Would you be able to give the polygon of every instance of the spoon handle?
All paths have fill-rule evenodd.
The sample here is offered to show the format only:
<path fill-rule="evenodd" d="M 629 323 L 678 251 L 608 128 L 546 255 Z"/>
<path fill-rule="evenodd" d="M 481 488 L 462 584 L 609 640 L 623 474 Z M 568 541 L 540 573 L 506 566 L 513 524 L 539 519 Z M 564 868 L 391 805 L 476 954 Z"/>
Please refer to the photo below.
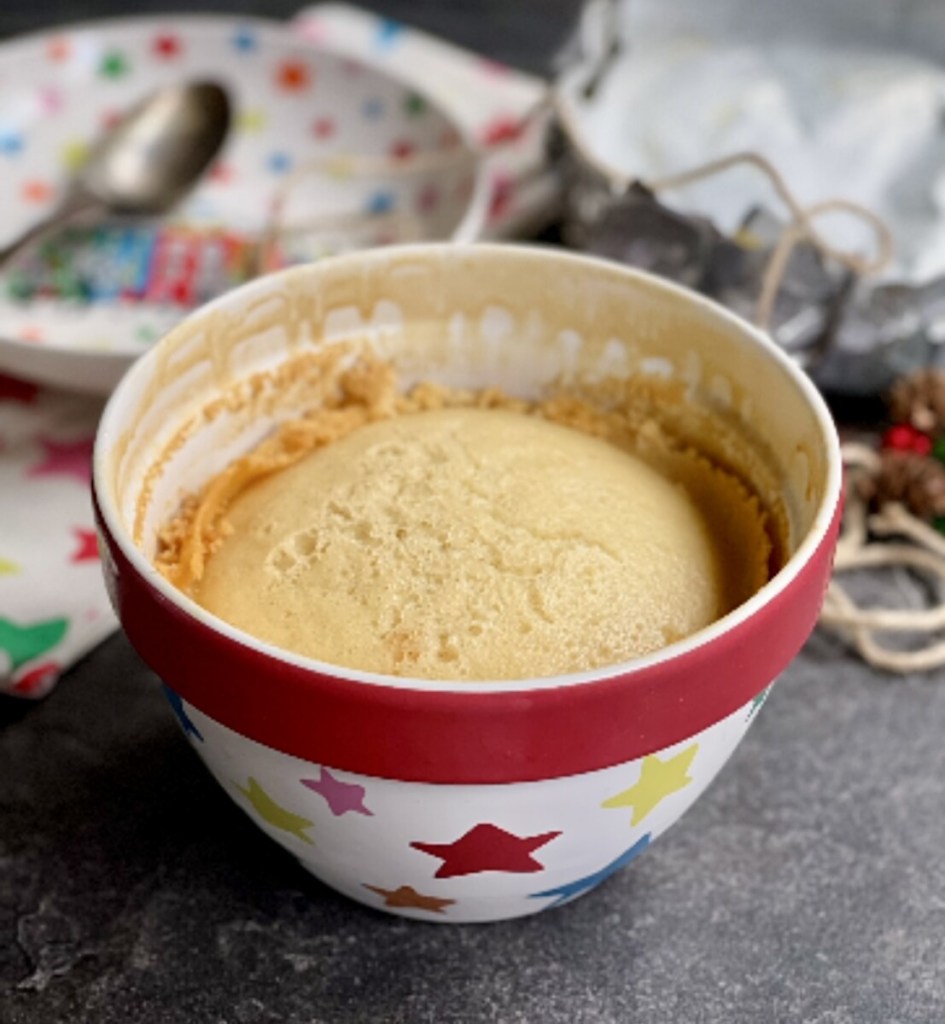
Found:
<path fill-rule="evenodd" d="M 30 245 L 34 244 L 80 215 L 96 210 L 104 210 L 103 204 L 92 196 L 80 190 L 72 190 L 65 195 L 62 201 L 47 214 L 36 221 L 11 242 L 0 248 L 0 269 L 4 268 L 14 257 Z"/>

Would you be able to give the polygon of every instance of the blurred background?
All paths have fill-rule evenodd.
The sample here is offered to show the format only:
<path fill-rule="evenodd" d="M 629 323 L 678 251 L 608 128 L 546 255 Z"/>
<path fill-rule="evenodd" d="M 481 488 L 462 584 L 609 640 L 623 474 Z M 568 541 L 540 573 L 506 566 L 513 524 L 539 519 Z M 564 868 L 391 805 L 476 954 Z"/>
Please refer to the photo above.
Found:
<path fill-rule="evenodd" d="M 547 73 L 551 57 L 567 36 L 580 9 L 580 0 L 479 0 L 469 3 L 452 0 L 379 0 L 366 6 L 380 15 L 399 20 L 527 70 Z M 176 10 L 188 13 L 211 12 L 285 19 L 295 15 L 305 4 L 286 0 L 215 2 L 208 0 L 195 4 L 140 0 L 132 5 L 111 0 L 53 0 L 41 3 L 30 3 L 26 0 L 6 0 L 0 7 L 0 35 L 6 36 L 72 21 L 135 14 L 165 14 Z"/>

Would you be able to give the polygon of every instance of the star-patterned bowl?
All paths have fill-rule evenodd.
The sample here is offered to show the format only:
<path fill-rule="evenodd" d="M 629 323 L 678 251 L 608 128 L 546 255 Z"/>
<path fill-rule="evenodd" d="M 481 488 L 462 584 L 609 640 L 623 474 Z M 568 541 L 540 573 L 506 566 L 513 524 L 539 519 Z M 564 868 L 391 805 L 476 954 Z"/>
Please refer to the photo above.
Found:
<path fill-rule="evenodd" d="M 483 921 L 514 917 L 559 905 L 589 890 L 640 854 L 697 799 L 742 738 L 770 687 L 813 629 L 830 569 L 841 499 L 839 448 L 828 412 L 812 385 L 763 334 L 707 300 L 653 277 L 593 259 L 539 249 L 476 245 L 402 247 L 346 256 L 272 275 L 227 295 L 191 317 L 134 366 L 107 406 L 96 445 L 94 481 L 106 577 L 113 603 L 132 642 L 167 684 L 168 697 L 189 740 L 229 796 L 320 879 L 356 900 L 406 916 L 435 921 Z M 534 396 L 555 380 L 655 374 L 680 376 L 693 392 L 742 425 L 778 478 L 790 515 L 789 557 L 771 581 L 738 609 L 694 635 L 638 660 L 565 676 L 498 682 L 426 682 L 343 669 L 276 649 L 215 618 L 169 584 L 152 566 L 157 529 L 179 502 L 283 419 L 305 408 L 301 393 L 269 412 L 217 402 L 210 422 L 199 414 L 229 386 L 307 349 L 334 345 L 367 346 L 394 364 L 406 386 L 419 379 Z"/>
<path fill-rule="evenodd" d="M 191 309 L 263 269 L 310 260 L 345 249 L 420 239 L 467 241 L 478 236 L 488 205 L 489 183 L 463 127 L 434 100 L 399 80 L 375 59 L 360 61 L 308 42 L 287 27 L 260 19 L 177 14 L 95 22 L 22 37 L 0 45 L 0 193 L 5 198 L 0 243 L 7 243 L 56 204 L 93 142 L 130 106 L 161 87 L 185 80 L 213 80 L 226 87 L 234 109 L 233 129 L 216 164 L 184 202 L 159 221 L 114 221 L 39 245 L 0 274 L 0 371 L 61 388 L 107 394 L 132 362 Z"/>

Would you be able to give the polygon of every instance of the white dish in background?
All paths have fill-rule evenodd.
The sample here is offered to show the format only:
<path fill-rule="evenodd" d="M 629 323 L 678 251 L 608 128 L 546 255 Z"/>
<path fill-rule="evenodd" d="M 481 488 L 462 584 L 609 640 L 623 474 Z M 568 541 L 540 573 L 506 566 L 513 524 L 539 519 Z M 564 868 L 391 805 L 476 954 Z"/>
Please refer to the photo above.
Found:
<path fill-rule="evenodd" d="M 581 155 L 608 178 L 652 183 L 739 153 L 757 153 L 776 167 L 802 206 L 842 197 L 877 214 L 893 233 L 896 251 L 882 279 L 919 286 L 945 274 L 945 138 L 941 126 L 945 85 L 945 8 L 939 0 L 822 0 L 728 0 L 709 5 L 699 0 L 594 0 L 586 6 L 579 33 L 580 56 L 572 60 L 556 81 L 557 110 Z M 758 207 L 786 218 L 785 208 L 768 178 L 752 166 L 738 166 L 660 194 L 660 200 L 679 213 L 704 216 L 731 236 Z M 817 220 L 822 236 L 839 250 L 868 254 L 875 250 L 875 232 L 862 218 L 835 213 Z"/>
<path fill-rule="evenodd" d="M 281 262 L 298 262 L 359 245 L 418 239 L 472 240 L 479 234 L 488 200 L 487 183 L 462 127 L 433 100 L 380 68 L 308 43 L 277 23 L 251 18 L 173 15 L 91 23 L 23 37 L 0 45 L 0 194 L 3 198 L 0 245 L 10 240 L 53 205 L 90 144 L 117 115 L 162 85 L 188 79 L 212 79 L 227 88 L 234 108 L 234 126 L 215 168 L 183 203 L 162 221 L 93 229 L 94 245 L 25 255 L 21 269 L 0 274 L 0 371 L 46 385 L 107 394 L 133 360 L 195 305 L 245 278 L 256 242 L 271 229 L 275 206 L 282 200 Z M 352 216 L 329 230 L 326 224 L 340 214 Z"/>

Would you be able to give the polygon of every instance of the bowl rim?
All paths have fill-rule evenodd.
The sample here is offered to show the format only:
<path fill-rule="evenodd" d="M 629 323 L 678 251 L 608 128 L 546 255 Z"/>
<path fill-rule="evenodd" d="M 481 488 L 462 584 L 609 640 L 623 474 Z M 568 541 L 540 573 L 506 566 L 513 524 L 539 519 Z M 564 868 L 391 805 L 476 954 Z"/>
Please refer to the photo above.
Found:
<path fill-rule="evenodd" d="M 599 258 L 539 245 L 419 243 L 339 255 L 316 263 L 289 268 L 242 285 L 194 311 L 147 352 L 129 370 L 108 401 L 100 422 L 93 454 L 93 488 L 102 523 L 123 554 L 142 579 L 179 610 L 226 639 L 294 668 L 358 685 L 436 694 L 517 694 L 586 686 L 618 677 L 631 678 L 711 644 L 742 625 L 784 593 L 823 546 L 835 524 L 842 493 L 842 463 L 836 429 L 826 403 L 808 376 L 762 331 L 710 299 L 654 275 Z M 164 578 L 137 547 L 121 520 L 107 482 L 106 463 L 113 444 L 125 429 L 123 402 L 136 379 L 144 377 L 165 342 L 203 316 L 271 289 L 274 281 L 318 276 L 319 269 L 327 264 L 379 262 L 418 250 L 435 261 L 458 258 L 489 259 L 496 256 L 539 260 L 550 265 L 578 265 L 652 288 L 673 299 L 695 305 L 758 344 L 797 387 L 813 412 L 828 454 L 825 490 L 811 523 L 783 567 L 750 598 L 725 615 L 687 637 L 641 657 L 582 671 L 520 680 L 445 681 L 387 675 L 340 666 L 300 655 L 262 641 L 214 616 Z"/>

